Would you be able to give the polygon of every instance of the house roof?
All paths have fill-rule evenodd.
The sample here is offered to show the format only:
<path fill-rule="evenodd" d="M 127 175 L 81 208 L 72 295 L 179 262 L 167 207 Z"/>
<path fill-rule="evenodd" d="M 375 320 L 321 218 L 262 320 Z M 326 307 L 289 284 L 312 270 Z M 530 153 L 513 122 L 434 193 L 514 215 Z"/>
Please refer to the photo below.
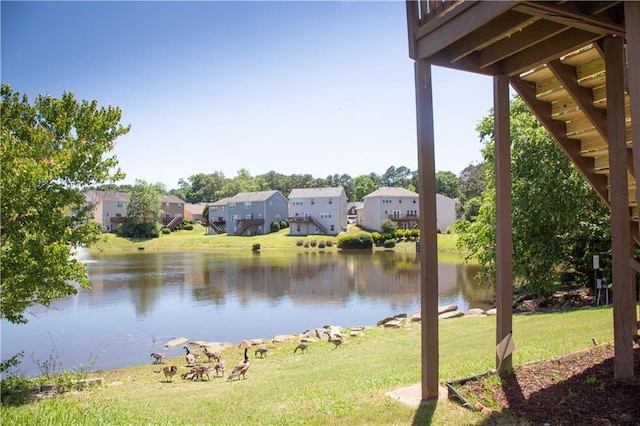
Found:
<path fill-rule="evenodd" d="M 97 203 L 106 201 L 111 202 L 130 202 L 130 197 L 128 193 L 125 192 L 107 191 L 91 190 L 84 193 L 85 199 L 88 203 Z"/>
<path fill-rule="evenodd" d="M 228 203 L 230 199 L 230 197 L 227 197 L 220 199 L 212 203 L 210 203 L 210 206 L 217 206 L 215 207 L 222 206 L 226 206 Z"/>
<path fill-rule="evenodd" d="M 207 205 L 207 203 L 186 203 L 185 202 L 184 207 L 185 212 L 189 212 L 189 213 L 197 215 L 201 215 L 203 213 L 204 209 Z"/>
<path fill-rule="evenodd" d="M 172 195 L 162 195 L 161 198 L 161 202 L 164 203 L 175 203 L 180 204 L 185 203 L 183 200 L 176 196 Z"/>
<path fill-rule="evenodd" d="M 248 192 L 240 193 L 228 199 L 228 203 L 247 202 L 256 202 L 265 201 L 277 194 L 279 194 L 284 198 L 280 192 L 276 190 L 272 190 L 270 191 Z"/>
<path fill-rule="evenodd" d="M 341 197 L 344 192 L 344 188 L 340 187 L 328 187 L 326 188 L 296 188 L 292 190 L 289 196 L 290 199 L 293 198 L 332 197 Z"/>
<path fill-rule="evenodd" d="M 401 197 L 417 197 L 418 195 L 416 192 L 410 191 L 404 188 L 398 187 L 382 187 L 364 197 L 364 199 L 368 198 L 388 196 Z"/>

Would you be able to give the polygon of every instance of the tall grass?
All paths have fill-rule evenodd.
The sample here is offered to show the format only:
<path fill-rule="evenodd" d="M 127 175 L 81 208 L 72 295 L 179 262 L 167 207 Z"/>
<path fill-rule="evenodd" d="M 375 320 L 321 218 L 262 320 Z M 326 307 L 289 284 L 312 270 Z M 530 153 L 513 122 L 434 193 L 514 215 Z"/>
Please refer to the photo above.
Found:
<path fill-rule="evenodd" d="M 314 342 L 305 354 L 293 353 L 295 343 L 279 344 L 263 359 L 252 357 L 247 379 L 230 382 L 222 378 L 194 382 L 175 377 L 172 383 L 165 383 L 163 375 L 153 371 L 162 368 L 154 365 L 94 373 L 104 378 L 104 388 L 76 394 L 69 393 L 21 406 L 3 406 L 1 413 L 2 424 L 22 425 L 45 424 L 111 424 L 139 424 L 306 425 L 399 425 L 416 423 L 451 424 L 480 424 L 486 420 L 481 414 L 462 409 L 454 403 L 442 400 L 424 405 L 420 410 L 385 397 L 386 392 L 420 382 L 420 323 L 401 329 L 371 328 L 362 337 L 351 337 L 347 343 L 337 348 L 326 342 Z M 604 343 L 613 340 L 611 308 L 604 307 L 549 314 L 515 315 L 514 320 L 514 339 L 517 347 L 513 355 L 514 365 L 547 358 L 587 348 L 592 345 L 592 338 Z M 439 321 L 439 372 L 442 381 L 485 372 L 494 367 L 495 317 L 478 316 Z M 243 358 L 241 348 L 234 348 L 223 352 L 222 357 L 230 368 Z M 177 364 L 180 373 L 187 371 L 184 357 L 167 360 L 164 365 Z"/>

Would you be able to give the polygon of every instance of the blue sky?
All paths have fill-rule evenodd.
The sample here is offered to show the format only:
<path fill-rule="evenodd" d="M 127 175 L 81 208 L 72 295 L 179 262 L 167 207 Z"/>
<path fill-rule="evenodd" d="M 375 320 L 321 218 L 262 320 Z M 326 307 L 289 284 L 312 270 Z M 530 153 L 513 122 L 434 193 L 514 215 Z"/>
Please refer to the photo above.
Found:
<path fill-rule="evenodd" d="M 413 62 L 408 56 L 405 2 L 397 1 L 250 2 L 1 2 L 1 80 L 32 99 L 40 93 L 59 97 L 65 91 L 73 92 L 77 99 L 98 100 L 99 104 L 121 107 L 123 124 L 131 124 L 131 132 L 117 140 L 115 152 L 127 177 L 122 183 L 132 183 L 139 179 L 177 189 L 179 179 L 198 174 L 219 171 L 231 178 L 244 168 L 253 176 L 272 171 L 285 174 L 310 174 L 317 177 L 346 173 L 354 177 L 372 172 L 383 174 L 389 166 L 417 169 L 416 125 Z M 479 162 L 481 144 L 474 128 L 492 107 L 491 78 L 433 67 L 436 138 L 436 169 L 458 173 L 471 163 Z"/>

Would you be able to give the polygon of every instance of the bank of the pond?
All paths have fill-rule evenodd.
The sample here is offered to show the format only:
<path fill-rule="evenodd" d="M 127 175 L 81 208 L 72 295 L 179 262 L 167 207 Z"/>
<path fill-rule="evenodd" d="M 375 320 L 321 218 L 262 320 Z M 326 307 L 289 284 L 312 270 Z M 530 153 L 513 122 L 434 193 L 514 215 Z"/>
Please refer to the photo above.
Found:
<path fill-rule="evenodd" d="M 260 244 L 260 251 L 289 249 L 294 250 L 337 250 L 336 244 L 341 236 L 366 232 L 355 226 L 350 224 L 347 231 L 336 236 L 313 235 L 305 236 L 291 236 L 288 229 L 283 229 L 277 232 L 264 235 L 249 236 L 207 235 L 206 228 L 196 224 L 192 230 L 183 230 L 167 234 L 161 234 L 160 238 L 148 239 L 133 239 L 120 237 L 114 234 L 106 233 L 102 235 L 96 243 L 89 247 L 89 251 L 133 251 L 140 250 L 173 251 L 223 249 L 252 250 L 254 244 Z M 443 253 L 450 253 L 464 255 L 456 246 L 457 238 L 456 234 L 438 234 L 438 252 Z M 416 241 L 401 241 L 392 250 L 400 252 L 416 252 Z M 312 244 L 330 241 L 330 246 L 325 244 L 324 249 Z M 303 246 L 299 246 L 299 241 L 303 241 Z M 381 247 L 374 250 L 385 250 Z M 304 247 L 307 242 L 309 247 Z"/>
<path fill-rule="evenodd" d="M 227 362 L 227 375 L 197 381 L 182 379 L 180 375 L 188 370 L 184 356 L 168 358 L 162 364 L 142 366 L 92 373 L 87 378 L 102 377 L 102 387 L 78 394 L 69 392 L 33 403 L 1 407 L 1 424 L 25 425 L 30 424 L 257 424 L 487 424 L 488 416 L 460 408 L 457 404 L 444 400 L 423 405 L 417 408 L 396 402 L 384 396 L 390 391 L 419 383 L 420 377 L 421 327 L 417 322 L 398 329 L 374 327 L 336 347 L 324 341 L 311 342 L 308 351 L 294 351 L 298 341 L 275 344 L 264 358 L 250 350 L 250 368 L 245 379 L 228 381 L 226 377 L 235 364 L 243 358 L 243 349 L 236 346 L 222 352 L 222 358 Z M 516 365 L 578 351 L 592 346 L 592 341 L 609 342 L 612 338 L 611 308 L 606 307 L 576 310 L 560 313 L 514 316 L 514 338 L 517 344 L 513 357 Z M 441 321 L 439 376 L 445 380 L 487 372 L 494 364 L 495 317 L 478 316 Z M 178 372 L 170 383 L 161 372 L 163 366 L 177 365 Z"/>

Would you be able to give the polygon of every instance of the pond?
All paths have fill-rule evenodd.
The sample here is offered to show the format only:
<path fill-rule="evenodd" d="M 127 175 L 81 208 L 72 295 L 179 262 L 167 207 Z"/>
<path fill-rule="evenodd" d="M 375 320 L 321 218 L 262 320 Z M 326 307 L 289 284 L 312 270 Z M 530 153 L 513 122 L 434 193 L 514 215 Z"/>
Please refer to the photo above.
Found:
<path fill-rule="evenodd" d="M 411 313 L 420 309 L 420 265 L 416 253 L 391 251 L 347 252 L 300 249 L 255 253 L 224 250 L 212 252 L 99 254 L 91 257 L 81 252 L 81 259 L 86 262 L 91 284 L 91 290 L 81 289 L 76 295 L 54 302 L 50 308 L 40 306 L 30 309 L 29 324 L 16 325 L 2 321 L 2 360 L 24 350 L 20 370 L 31 376 L 39 375 L 44 364 L 54 362 L 57 368 L 90 367 L 98 370 L 153 363 L 150 352 L 162 350 L 168 357 L 185 354 L 182 346 L 166 349 L 163 344 L 177 337 L 210 342 L 231 342 L 237 345 L 242 339 L 271 338 L 278 334 L 301 333 L 308 329 L 330 325 L 348 326 L 373 325 L 385 317 L 401 313 Z M 438 266 L 439 280 L 439 305 L 457 304 L 461 312 L 473 308 L 489 309 L 495 295 L 492 289 L 480 288 L 474 279 L 479 267 L 441 261 Z"/>

